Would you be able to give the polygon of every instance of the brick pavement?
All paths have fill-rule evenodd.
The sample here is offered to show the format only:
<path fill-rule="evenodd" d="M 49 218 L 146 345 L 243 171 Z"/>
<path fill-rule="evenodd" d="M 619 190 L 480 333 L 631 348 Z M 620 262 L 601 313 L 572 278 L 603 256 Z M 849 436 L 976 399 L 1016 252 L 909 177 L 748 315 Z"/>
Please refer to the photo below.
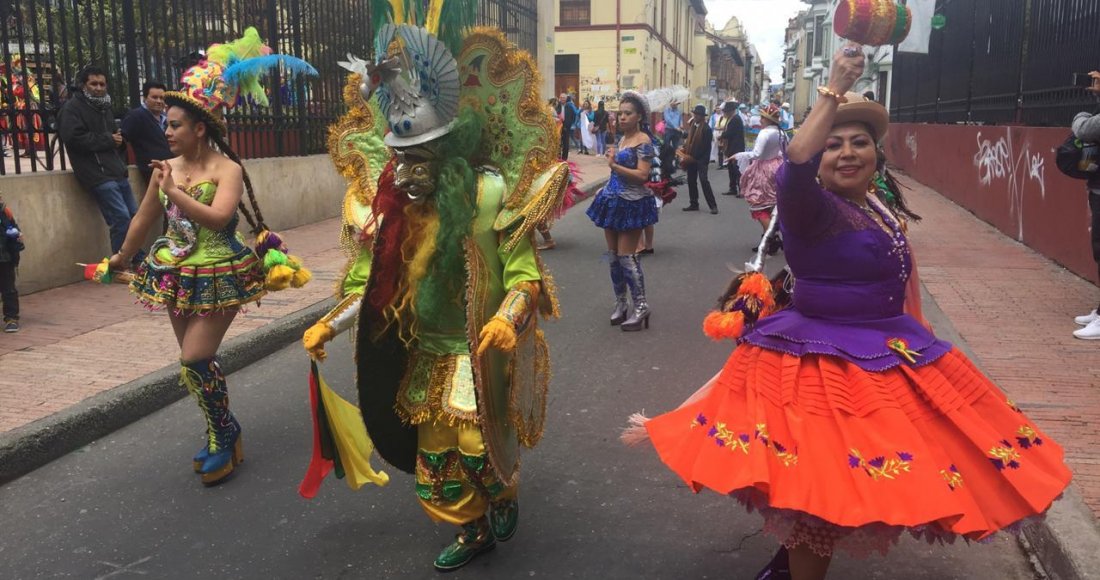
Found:
<path fill-rule="evenodd" d="M 104 286 L 88 283 L 80 283 L 21 296 L 21 333 L 0 335 L 0 434 L 63 410 L 87 398 L 178 362 L 178 348 L 164 312 L 151 312 L 139 306 L 123 285 Z M 291 289 L 266 296 L 259 307 L 253 305 L 233 322 L 226 339 L 249 332 L 330 297 L 346 260 L 338 246 L 338 218 L 283 231 L 293 253 L 301 256 L 314 275 L 314 280 L 303 289 Z M 579 166 L 583 181 L 599 180 L 608 174 L 606 163 L 593 156 L 573 155 L 571 160 Z"/>
<path fill-rule="evenodd" d="M 1049 434 L 1064 446 L 1082 496 L 1095 515 L 1100 509 L 1100 409 L 1100 342 L 1078 340 L 1072 336 L 1074 316 L 1089 312 L 1100 299 L 1100 289 L 1005 235 L 945 198 L 905 176 L 901 183 L 911 187 L 912 208 L 926 219 L 910 229 L 922 283 L 968 345 L 983 371 Z"/>

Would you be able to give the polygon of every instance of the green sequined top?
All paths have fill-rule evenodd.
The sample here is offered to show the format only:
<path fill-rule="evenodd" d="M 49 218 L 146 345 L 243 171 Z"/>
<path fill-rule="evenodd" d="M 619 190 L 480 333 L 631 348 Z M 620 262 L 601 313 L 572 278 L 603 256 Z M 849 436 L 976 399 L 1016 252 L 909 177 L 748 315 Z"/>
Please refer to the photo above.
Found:
<path fill-rule="evenodd" d="M 202 226 L 188 218 L 176 205 L 171 203 L 163 191 L 159 191 L 159 198 L 166 211 L 168 218 L 168 230 L 154 245 L 154 253 L 158 262 L 162 264 L 173 264 L 177 266 L 207 266 L 240 258 L 251 251 L 237 229 L 239 219 L 236 213 L 222 230 L 213 230 Z M 198 201 L 206 205 L 211 205 L 217 190 L 216 184 L 210 181 L 203 181 L 191 186 L 187 191 Z"/>

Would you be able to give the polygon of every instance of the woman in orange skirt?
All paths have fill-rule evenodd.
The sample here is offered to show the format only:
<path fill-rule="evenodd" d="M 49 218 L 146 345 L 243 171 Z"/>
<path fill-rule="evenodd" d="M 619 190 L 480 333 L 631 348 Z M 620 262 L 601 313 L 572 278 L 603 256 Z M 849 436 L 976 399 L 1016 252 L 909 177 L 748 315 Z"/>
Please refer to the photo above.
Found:
<path fill-rule="evenodd" d="M 766 529 L 783 543 L 777 556 L 756 578 L 808 580 L 824 578 L 833 552 L 839 549 L 858 557 L 874 551 L 884 552 L 905 532 L 930 541 L 983 540 L 999 530 L 1012 530 L 1029 518 L 1042 516 L 1071 480 L 1061 450 L 957 349 L 934 336 L 903 304 L 914 265 L 901 220 L 875 194 L 877 143 L 888 130 L 888 114 L 882 106 L 847 92 L 863 72 L 864 56 L 851 45 L 835 55 L 829 84 L 788 150 L 777 177 L 779 217 L 788 262 L 796 280 L 791 307 L 761 319 L 746 334 L 717 377 L 676 410 L 645 422 L 645 430 L 662 460 L 696 491 L 707 488 L 733 497 L 764 515 Z"/>

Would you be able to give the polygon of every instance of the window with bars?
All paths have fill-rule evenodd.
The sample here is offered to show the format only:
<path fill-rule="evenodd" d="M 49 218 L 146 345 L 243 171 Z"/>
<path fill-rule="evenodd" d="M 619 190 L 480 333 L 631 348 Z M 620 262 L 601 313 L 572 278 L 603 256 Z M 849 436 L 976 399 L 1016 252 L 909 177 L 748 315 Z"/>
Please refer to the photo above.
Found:
<path fill-rule="evenodd" d="M 591 0 L 560 0 L 560 26 L 587 26 L 591 24 Z"/>

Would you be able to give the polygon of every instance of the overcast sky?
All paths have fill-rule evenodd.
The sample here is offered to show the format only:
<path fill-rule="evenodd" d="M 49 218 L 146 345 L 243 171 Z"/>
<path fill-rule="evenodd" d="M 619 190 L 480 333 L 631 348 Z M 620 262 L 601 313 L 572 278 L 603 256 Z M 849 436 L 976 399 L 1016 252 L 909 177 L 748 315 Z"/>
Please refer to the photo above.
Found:
<path fill-rule="evenodd" d="M 737 17 L 763 60 L 773 82 L 779 82 L 782 78 L 784 38 L 788 20 L 802 10 L 811 7 L 800 0 L 705 0 L 708 21 L 718 30 L 724 27 L 731 16 Z"/>

